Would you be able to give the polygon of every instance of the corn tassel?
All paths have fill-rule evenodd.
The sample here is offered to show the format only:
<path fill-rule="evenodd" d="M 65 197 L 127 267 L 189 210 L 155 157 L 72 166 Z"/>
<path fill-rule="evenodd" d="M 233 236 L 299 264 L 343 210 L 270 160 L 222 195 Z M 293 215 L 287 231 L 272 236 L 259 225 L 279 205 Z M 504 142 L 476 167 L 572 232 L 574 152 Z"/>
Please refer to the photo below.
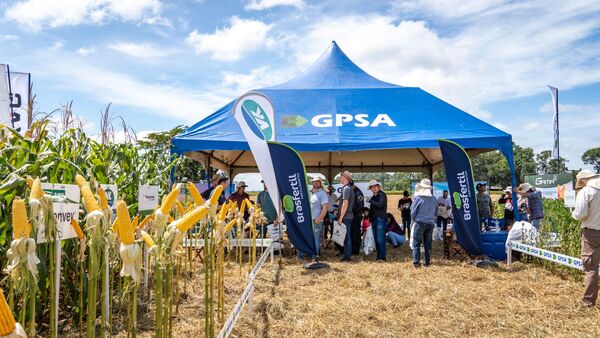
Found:
<path fill-rule="evenodd" d="M 180 191 L 178 188 L 174 188 L 163 200 L 162 204 L 160 208 L 160 211 L 165 215 L 169 214 L 174 205 L 176 201 Z"/>
<path fill-rule="evenodd" d="M 100 207 L 90 188 L 89 184 L 82 175 L 76 174 L 76 182 L 80 189 L 82 197 L 83 197 L 86 210 L 89 213 L 100 210 Z"/>
<path fill-rule="evenodd" d="M 198 190 L 196 186 L 193 182 L 188 182 L 188 189 L 196 205 L 196 206 L 200 206 L 204 204 L 205 202 L 202 196 Z"/>
<path fill-rule="evenodd" d="M 44 195 L 45 194 L 42 188 L 41 184 L 41 180 L 37 177 L 36 179 L 32 181 L 30 196 L 30 198 L 37 199 L 41 199 Z"/>
<path fill-rule="evenodd" d="M 20 238 L 29 238 L 31 231 L 31 225 L 28 220 L 27 211 L 25 206 L 25 202 L 19 197 L 17 197 L 13 200 L 12 207 L 13 234 L 15 239 Z"/>

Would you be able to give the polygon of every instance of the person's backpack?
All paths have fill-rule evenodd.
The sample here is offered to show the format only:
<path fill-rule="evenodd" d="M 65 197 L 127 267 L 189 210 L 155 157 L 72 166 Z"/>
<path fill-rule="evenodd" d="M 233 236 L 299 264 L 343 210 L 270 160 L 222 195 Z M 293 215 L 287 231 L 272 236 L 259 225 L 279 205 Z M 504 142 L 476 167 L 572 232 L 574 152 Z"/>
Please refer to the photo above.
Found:
<path fill-rule="evenodd" d="M 353 214 L 353 215 L 357 216 L 358 215 L 362 215 L 362 214 L 364 207 L 364 196 L 361 190 L 358 188 L 354 189 L 353 187 L 354 197 L 354 202 L 352 210 Z"/>

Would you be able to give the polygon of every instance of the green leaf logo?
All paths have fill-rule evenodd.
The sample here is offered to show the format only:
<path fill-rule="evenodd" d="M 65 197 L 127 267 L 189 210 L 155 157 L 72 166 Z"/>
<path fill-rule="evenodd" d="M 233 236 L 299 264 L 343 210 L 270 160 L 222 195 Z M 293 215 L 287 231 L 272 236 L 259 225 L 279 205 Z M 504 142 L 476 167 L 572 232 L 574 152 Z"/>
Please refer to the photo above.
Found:
<path fill-rule="evenodd" d="M 454 202 L 455 206 L 457 209 L 461 209 L 462 205 L 462 201 L 458 192 L 454 192 L 453 195 Z"/>
<path fill-rule="evenodd" d="M 304 125 L 308 122 L 308 120 L 302 116 L 298 115 L 282 115 L 281 118 L 281 127 L 286 128 L 295 128 L 300 127 Z"/>
<path fill-rule="evenodd" d="M 242 110 L 244 118 L 246 122 L 252 131 L 259 137 L 265 140 L 272 140 L 273 136 L 273 129 L 270 122 L 269 118 L 261 106 L 255 101 L 250 99 L 246 99 L 242 104 Z"/>
<path fill-rule="evenodd" d="M 285 195 L 283 198 L 283 205 L 285 212 L 290 213 L 294 211 L 295 210 L 293 197 L 289 195 Z"/>

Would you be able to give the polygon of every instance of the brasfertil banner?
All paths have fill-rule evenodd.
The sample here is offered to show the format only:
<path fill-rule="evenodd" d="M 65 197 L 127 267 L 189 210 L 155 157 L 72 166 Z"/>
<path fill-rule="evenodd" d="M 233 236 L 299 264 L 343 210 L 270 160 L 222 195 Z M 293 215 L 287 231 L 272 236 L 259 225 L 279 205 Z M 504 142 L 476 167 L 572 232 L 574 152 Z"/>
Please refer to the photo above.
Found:
<path fill-rule="evenodd" d="M 282 197 L 283 210 L 289 239 L 297 249 L 307 255 L 313 256 L 317 256 L 317 250 L 314 239 L 314 235 L 310 204 L 309 192 L 306 177 L 306 172 L 304 164 L 299 154 L 292 148 L 284 144 L 269 141 L 268 145 L 275 173 L 278 190 Z"/>
<path fill-rule="evenodd" d="M 452 202 L 452 210 L 454 218 L 454 224 L 453 228 L 456 234 L 458 243 L 470 254 L 475 255 L 481 255 L 480 242 L 481 244 L 480 228 L 471 162 L 465 150 L 457 144 L 451 141 L 445 140 L 439 140 L 440 147 L 444 162 L 445 171 Z"/>

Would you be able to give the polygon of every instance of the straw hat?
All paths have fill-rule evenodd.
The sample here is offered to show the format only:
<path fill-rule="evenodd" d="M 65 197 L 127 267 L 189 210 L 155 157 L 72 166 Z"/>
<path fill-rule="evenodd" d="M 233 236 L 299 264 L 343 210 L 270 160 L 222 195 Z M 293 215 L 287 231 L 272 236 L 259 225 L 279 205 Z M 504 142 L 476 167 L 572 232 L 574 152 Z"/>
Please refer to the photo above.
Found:
<path fill-rule="evenodd" d="M 346 171 L 340 172 L 340 175 L 344 176 L 351 181 L 352 181 L 352 175 L 353 177 L 352 173 L 347 170 Z"/>
<path fill-rule="evenodd" d="M 322 183 L 323 183 L 323 177 L 322 179 L 321 175 L 314 175 L 316 176 L 312 176 L 310 180 L 311 183 L 315 183 L 313 182 L 318 181 Z"/>
<path fill-rule="evenodd" d="M 373 186 L 377 186 L 376 185 L 380 187 L 381 189 L 381 185 L 380 182 L 379 182 L 375 180 L 370 180 L 368 187 L 369 189 Z"/>
<path fill-rule="evenodd" d="M 586 180 L 600 177 L 600 174 L 595 174 L 591 171 L 587 169 L 584 169 L 579 172 L 576 176 L 576 184 L 575 188 L 578 189 L 582 188 L 587 184 L 584 184 L 588 182 L 583 182 L 583 180 Z"/>
<path fill-rule="evenodd" d="M 430 180 L 425 178 L 420 181 L 420 182 L 416 184 L 416 187 L 415 196 L 432 196 L 432 189 L 431 182 Z"/>
<path fill-rule="evenodd" d="M 532 186 L 528 183 L 523 183 L 519 185 L 519 190 L 522 192 L 527 192 L 531 190 L 532 188 Z"/>

